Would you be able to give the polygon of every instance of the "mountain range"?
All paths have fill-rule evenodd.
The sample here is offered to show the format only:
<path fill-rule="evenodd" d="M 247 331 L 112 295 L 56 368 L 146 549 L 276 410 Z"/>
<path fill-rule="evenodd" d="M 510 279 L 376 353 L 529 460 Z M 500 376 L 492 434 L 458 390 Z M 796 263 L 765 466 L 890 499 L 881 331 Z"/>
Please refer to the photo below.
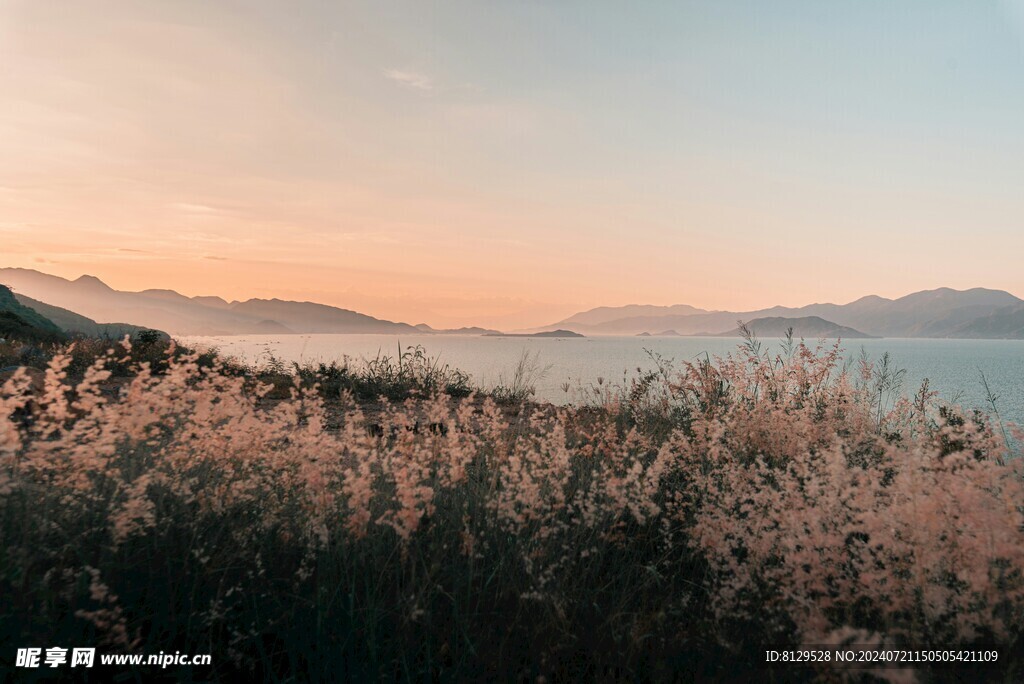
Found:
<path fill-rule="evenodd" d="M 772 337 L 793 326 L 795 334 L 807 337 L 910 337 L 1024 339 L 1024 301 L 1005 291 L 979 288 L 960 291 L 941 287 L 893 299 L 870 295 L 847 304 L 818 303 L 800 307 L 781 307 L 739 312 L 707 310 L 684 304 L 669 306 L 639 305 L 600 307 L 579 313 L 550 325 L 516 332 L 523 333 L 551 333 L 565 331 L 588 335 L 736 335 L 739 322 L 751 323 L 758 334 Z M 322 333 L 445 334 L 496 335 L 499 331 L 477 327 L 437 330 L 425 324 L 412 325 L 380 319 L 354 311 L 322 304 L 274 299 L 254 299 L 230 302 L 215 296 L 189 297 L 167 289 L 151 289 L 138 292 L 117 291 L 90 274 L 70 280 L 28 269 L 0 268 L 0 283 L 11 287 L 18 302 L 56 322 L 64 330 L 102 336 L 121 336 L 145 327 L 178 335 L 208 335 Z"/>
<path fill-rule="evenodd" d="M 977 288 L 961 291 L 940 287 L 894 299 L 870 295 L 847 304 L 818 303 L 796 308 L 778 306 L 766 309 L 734 312 L 701 310 L 686 305 L 664 306 L 631 305 L 619 307 L 602 307 L 579 313 L 535 331 L 569 328 L 590 335 L 636 335 L 646 332 L 653 335 L 658 331 L 672 330 L 684 335 L 731 335 L 739 322 L 770 318 L 795 319 L 817 317 L 832 325 L 852 328 L 867 336 L 882 337 L 979 338 L 1024 339 L 1024 301 L 1005 291 Z"/>

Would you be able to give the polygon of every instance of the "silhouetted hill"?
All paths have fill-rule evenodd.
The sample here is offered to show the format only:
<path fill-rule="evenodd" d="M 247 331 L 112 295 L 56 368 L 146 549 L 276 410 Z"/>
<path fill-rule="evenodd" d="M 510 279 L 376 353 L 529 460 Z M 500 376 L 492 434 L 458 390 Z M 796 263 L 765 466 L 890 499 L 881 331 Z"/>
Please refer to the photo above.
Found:
<path fill-rule="evenodd" d="M 316 333 L 411 333 L 417 331 L 411 325 L 378 319 L 352 311 L 320 304 L 260 299 L 229 303 L 217 296 L 188 297 L 174 291 L 157 289 L 140 292 L 127 292 L 114 290 L 94 276 L 83 276 L 73 281 L 28 269 L 0 268 L 0 282 L 9 282 L 20 294 L 79 314 L 98 323 L 130 321 L 135 325 L 169 332 L 178 335 L 206 335 Z"/>
<path fill-rule="evenodd" d="M 435 329 L 424 323 L 413 326 L 418 330 L 424 333 L 447 335 L 478 335 L 501 334 L 498 330 L 483 328 L 474 326 L 470 327 L 464 327 L 453 329 Z"/>
<path fill-rule="evenodd" d="M 795 338 L 813 339 L 822 338 L 864 339 L 873 337 L 852 328 L 839 325 L 816 316 L 794 318 L 778 317 L 769 317 L 752 320 L 746 323 L 748 329 L 761 338 L 784 337 L 791 328 Z M 720 337 L 736 337 L 741 336 L 741 331 L 739 327 L 713 335 Z"/>
<path fill-rule="evenodd" d="M 29 342 L 59 342 L 67 339 L 60 327 L 33 309 L 26 306 L 17 300 L 10 288 L 0 284 L 0 339 L 14 339 Z"/>
<path fill-rule="evenodd" d="M 418 331 L 411 325 L 382 320 L 352 311 L 331 306 L 309 302 L 298 302 L 275 299 L 251 299 L 244 302 L 235 302 L 229 305 L 230 311 L 243 314 L 252 318 L 276 322 L 297 333 L 414 333 Z"/>
<path fill-rule="evenodd" d="M 20 294 L 15 294 L 16 300 L 38 312 L 54 323 L 65 332 L 69 334 L 108 339 L 120 339 L 126 336 L 134 336 L 138 333 L 150 329 L 125 323 L 98 323 L 89 318 L 68 310 L 38 301 Z M 160 331 L 155 331 L 163 335 L 167 334 Z"/>
<path fill-rule="evenodd" d="M 526 337 L 549 338 L 581 338 L 585 336 L 570 330 L 559 329 L 557 330 L 532 333 L 490 333 L 484 336 L 493 337 Z"/>
<path fill-rule="evenodd" d="M 689 305 L 681 304 L 668 306 L 644 305 L 630 305 L 615 307 L 599 307 L 573 315 L 548 327 L 557 328 L 576 328 L 580 326 L 592 326 L 626 318 L 673 316 L 690 315 L 709 312 Z"/>
<path fill-rule="evenodd" d="M 959 327 L 952 336 L 962 338 L 997 339 L 1024 339 L 1024 305 L 1016 305 L 1003 308 L 974 320 Z"/>

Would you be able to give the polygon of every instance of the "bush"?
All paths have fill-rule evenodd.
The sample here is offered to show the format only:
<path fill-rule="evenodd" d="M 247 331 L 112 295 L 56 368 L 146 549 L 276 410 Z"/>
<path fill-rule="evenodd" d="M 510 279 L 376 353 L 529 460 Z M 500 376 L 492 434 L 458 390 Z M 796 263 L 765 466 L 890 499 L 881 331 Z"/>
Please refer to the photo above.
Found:
<path fill-rule="evenodd" d="M 470 376 L 439 361 L 437 357 L 429 357 L 422 346 L 409 346 L 396 357 L 378 354 L 374 359 L 358 363 L 346 357 L 343 362 L 295 364 L 291 366 L 301 386 L 306 387 L 317 386 L 324 397 L 336 398 L 348 392 L 359 402 L 372 402 L 380 400 L 400 401 L 413 397 L 425 398 L 440 393 L 457 399 L 469 396 L 473 390 Z M 279 375 L 283 374 L 283 365 L 279 368 L 271 368 L 269 373 Z"/>

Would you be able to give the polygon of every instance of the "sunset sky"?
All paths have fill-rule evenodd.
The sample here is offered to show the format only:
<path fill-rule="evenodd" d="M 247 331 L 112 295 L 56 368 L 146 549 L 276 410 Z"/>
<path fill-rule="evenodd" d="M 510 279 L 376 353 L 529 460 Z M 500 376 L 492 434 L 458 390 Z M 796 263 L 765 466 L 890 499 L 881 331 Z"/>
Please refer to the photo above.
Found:
<path fill-rule="evenodd" d="M 0 266 L 28 267 L 70 278 L 92 273 L 118 289 L 173 288 L 183 293 L 313 300 L 412 323 L 513 327 L 546 324 L 592 306 L 651 302 L 738 310 L 826 301 L 843 303 L 869 293 L 892 296 L 940 286 L 1002 288 L 1024 297 L 1024 0 L 789 2 L 510 2 L 181 1 L 68 2 L 0 0 Z"/>

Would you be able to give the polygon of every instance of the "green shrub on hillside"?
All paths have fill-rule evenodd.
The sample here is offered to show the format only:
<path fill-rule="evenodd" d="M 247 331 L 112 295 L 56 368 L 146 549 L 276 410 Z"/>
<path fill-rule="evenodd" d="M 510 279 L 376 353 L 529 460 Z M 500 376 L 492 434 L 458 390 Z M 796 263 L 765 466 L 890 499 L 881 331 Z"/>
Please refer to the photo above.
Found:
<path fill-rule="evenodd" d="M 32 309 L 21 304 L 14 296 L 11 290 L 5 286 L 0 285 L 0 339 L 42 343 L 53 343 L 65 340 L 66 336 L 58 326 Z"/>

